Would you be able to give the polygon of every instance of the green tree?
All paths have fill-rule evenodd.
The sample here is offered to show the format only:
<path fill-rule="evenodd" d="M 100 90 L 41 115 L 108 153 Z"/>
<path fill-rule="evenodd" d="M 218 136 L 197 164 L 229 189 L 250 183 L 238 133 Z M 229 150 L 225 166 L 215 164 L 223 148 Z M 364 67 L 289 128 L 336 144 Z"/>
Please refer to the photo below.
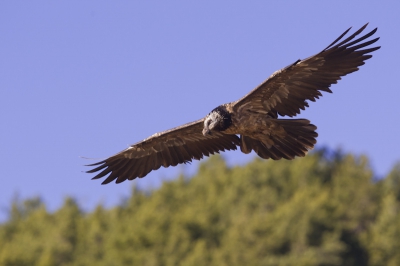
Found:
<path fill-rule="evenodd" d="M 400 215 L 400 163 L 398 163 L 391 172 L 388 177 L 381 181 L 380 187 L 381 189 L 380 205 L 376 220 L 371 226 L 370 230 L 364 234 L 363 240 L 368 248 L 371 260 L 371 265 L 386 265 L 391 266 L 400 265 Z"/>
<path fill-rule="evenodd" d="M 256 159 L 244 166 L 228 167 L 221 156 L 213 156 L 201 164 L 196 175 L 190 178 L 182 176 L 151 191 L 141 191 L 134 187 L 130 196 L 120 205 L 107 210 L 100 205 L 92 212 L 83 213 L 75 200 L 67 198 L 61 208 L 50 214 L 39 197 L 23 201 L 16 200 L 11 204 L 9 220 L 0 225 L 0 265 L 36 265 L 40 266 L 61 265 L 211 265 L 400 265 L 399 246 L 400 232 L 400 164 L 384 179 L 375 181 L 366 156 L 359 157 L 337 151 L 319 150 L 303 158 L 277 161 Z"/>

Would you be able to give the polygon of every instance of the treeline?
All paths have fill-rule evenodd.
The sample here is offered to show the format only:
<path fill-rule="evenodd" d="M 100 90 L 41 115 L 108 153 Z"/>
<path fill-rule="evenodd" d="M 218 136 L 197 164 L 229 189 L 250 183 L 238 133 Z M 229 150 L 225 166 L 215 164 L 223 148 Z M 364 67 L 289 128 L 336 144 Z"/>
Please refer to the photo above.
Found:
<path fill-rule="evenodd" d="M 388 176 L 381 180 L 375 180 L 366 158 L 336 152 L 318 151 L 305 157 L 290 161 L 269 161 L 257 159 L 245 166 L 229 168 L 221 157 L 213 156 L 202 164 L 194 177 L 189 179 L 182 176 L 154 191 L 146 192 L 133 189 L 130 197 L 123 205 L 110 209 L 99 206 L 91 213 L 82 212 L 77 202 L 69 198 L 59 210 L 53 213 L 48 212 L 44 203 L 37 198 L 13 203 L 9 219 L 0 226 L 0 265 L 197 265 L 359 265 L 400 265 L 400 164 L 396 166 Z"/>

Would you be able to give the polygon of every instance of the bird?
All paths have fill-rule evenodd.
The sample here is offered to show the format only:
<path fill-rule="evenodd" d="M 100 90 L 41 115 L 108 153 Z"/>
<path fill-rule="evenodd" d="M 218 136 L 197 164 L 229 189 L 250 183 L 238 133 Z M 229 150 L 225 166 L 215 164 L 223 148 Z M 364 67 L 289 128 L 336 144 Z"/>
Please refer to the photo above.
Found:
<path fill-rule="evenodd" d="M 369 23 L 345 38 L 351 27 L 320 52 L 303 60 L 299 60 L 273 73 L 262 83 L 239 100 L 221 105 L 215 108 L 203 118 L 153 135 L 108 158 L 87 166 L 95 167 L 85 172 L 90 173 L 98 172 L 92 179 L 106 178 L 101 184 L 107 184 L 115 180 L 116 183 L 145 177 L 148 173 L 161 167 L 175 166 L 179 164 L 186 164 L 210 155 L 228 150 L 235 150 L 239 147 L 241 152 L 248 154 L 253 151 L 261 158 L 274 160 L 285 159 L 291 160 L 297 157 L 303 157 L 314 148 L 318 134 L 316 131 L 317 127 L 305 119 L 292 118 L 309 106 L 307 101 L 314 101 L 322 96 L 322 92 L 332 93 L 330 86 L 346 75 L 356 71 L 372 57 L 371 53 L 378 50 L 380 46 L 371 47 L 380 37 L 366 40 L 377 32 L 377 28 L 359 37 Z M 286 116 L 291 118 L 280 118 Z"/>

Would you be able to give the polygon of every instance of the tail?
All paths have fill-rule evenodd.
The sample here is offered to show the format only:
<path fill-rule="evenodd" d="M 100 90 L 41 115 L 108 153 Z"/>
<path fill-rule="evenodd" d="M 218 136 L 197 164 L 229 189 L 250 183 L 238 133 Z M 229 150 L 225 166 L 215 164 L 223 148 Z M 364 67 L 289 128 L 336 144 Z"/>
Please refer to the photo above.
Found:
<path fill-rule="evenodd" d="M 277 127 L 270 135 L 266 135 L 265 138 L 258 140 L 245 136 L 241 135 L 241 151 L 246 154 L 254 150 L 261 158 L 278 160 L 282 158 L 288 159 L 290 160 L 295 158 L 295 156 L 304 157 L 314 146 L 316 142 L 315 138 L 319 135 L 314 131 L 318 128 L 315 125 L 311 124 L 309 120 L 303 119 L 274 119 L 274 122 Z"/>

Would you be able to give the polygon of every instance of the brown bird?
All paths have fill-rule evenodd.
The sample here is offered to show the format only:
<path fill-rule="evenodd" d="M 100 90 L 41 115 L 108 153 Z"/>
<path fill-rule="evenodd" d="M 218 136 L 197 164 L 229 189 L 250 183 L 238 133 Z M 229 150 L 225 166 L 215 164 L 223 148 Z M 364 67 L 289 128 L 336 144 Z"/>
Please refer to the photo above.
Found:
<path fill-rule="evenodd" d="M 102 184 L 107 184 L 114 180 L 118 183 L 143 177 L 153 170 L 157 170 L 162 166 L 167 167 L 190 162 L 194 159 L 199 160 L 205 156 L 227 150 L 236 150 L 238 145 L 241 151 L 247 154 L 254 150 L 260 158 L 278 160 L 282 158 L 291 160 L 296 157 L 303 157 L 315 146 L 317 134 L 315 126 L 305 119 L 279 119 L 278 116 L 286 116 L 293 117 L 309 106 L 306 100 L 314 101 L 322 96 L 321 91 L 331 92 L 329 87 L 347 74 L 357 71 L 359 66 L 363 65 L 365 61 L 373 56 L 369 54 L 381 47 L 369 47 L 380 38 L 364 41 L 376 32 L 377 28 L 359 38 L 355 39 L 368 25 L 368 23 L 350 36 L 342 40 L 351 28 L 347 30 L 326 48 L 317 54 L 303 60 L 298 60 L 292 64 L 274 73 L 265 81 L 245 96 L 237 101 L 221 105 L 214 109 L 204 118 L 163 132 L 157 133 L 104 160 L 88 166 L 97 166 L 93 169 L 86 172 L 91 173 L 102 171 L 92 178 L 97 179 L 108 175 Z"/>

